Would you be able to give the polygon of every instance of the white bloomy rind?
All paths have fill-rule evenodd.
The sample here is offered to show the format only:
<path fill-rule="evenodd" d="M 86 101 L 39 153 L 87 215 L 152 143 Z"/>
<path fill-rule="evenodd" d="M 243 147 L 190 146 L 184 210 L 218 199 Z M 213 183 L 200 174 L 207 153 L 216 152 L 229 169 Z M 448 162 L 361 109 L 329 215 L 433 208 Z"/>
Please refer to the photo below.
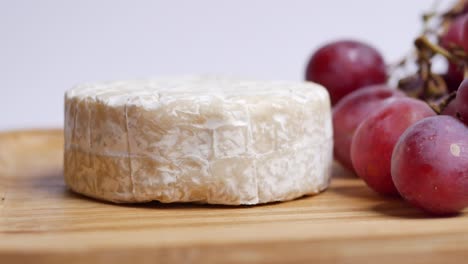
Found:
<path fill-rule="evenodd" d="M 326 90 L 317 84 L 305 83 L 240 80 L 233 78 L 206 76 L 196 76 L 137 81 L 115 82 L 80 85 L 68 91 L 65 97 L 65 159 L 64 174 L 67 185 L 73 190 L 88 196 L 115 202 L 143 202 L 155 200 L 166 203 L 175 202 L 194 202 L 231 205 L 264 203 L 289 200 L 305 195 L 318 193 L 328 186 L 332 161 L 332 128 L 329 96 Z"/>

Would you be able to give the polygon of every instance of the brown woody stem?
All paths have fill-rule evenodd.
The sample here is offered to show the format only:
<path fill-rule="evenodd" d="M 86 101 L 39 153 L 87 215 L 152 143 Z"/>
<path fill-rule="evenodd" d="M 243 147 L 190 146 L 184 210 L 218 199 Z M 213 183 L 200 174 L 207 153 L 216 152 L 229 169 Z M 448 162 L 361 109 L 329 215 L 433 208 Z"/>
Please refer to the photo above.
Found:
<path fill-rule="evenodd" d="M 442 55 L 443 56 L 449 60 L 454 63 L 459 64 L 461 60 L 458 57 L 454 56 L 447 50 L 438 45 L 435 44 L 428 40 L 429 39 L 425 36 L 419 36 L 415 41 L 415 45 L 418 47 L 423 47 L 427 48 L 433 52 L 433 53 Z"/>

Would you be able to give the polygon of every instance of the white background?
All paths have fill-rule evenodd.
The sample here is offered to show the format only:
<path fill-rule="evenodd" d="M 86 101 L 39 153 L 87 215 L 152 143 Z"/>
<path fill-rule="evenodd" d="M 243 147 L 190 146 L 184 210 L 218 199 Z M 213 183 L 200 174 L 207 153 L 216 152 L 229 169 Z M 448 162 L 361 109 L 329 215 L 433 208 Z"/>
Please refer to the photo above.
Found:
<path fill-rule="evenodd" d="M 202 73 L 226 73 L 265 79 L 302 80 L 305 63 L 311 52 L 325 42 L 341 38 L 363 39 L 378 48 L 389 62 L 397 60 L 410 49 L 413 39 L 422 28 L 420 14 L 432 8 L 434 0 L 395 0 L 391 1 L 363 0 L 233 0 L 229 1 L 215 0 L 146 0 L 123 1 L 107 0 L 78 0 L 74 1 L 58 0 L 0 0 L 0 130 L 34 127 L 61 127 L 63 119 L 63 95 L 65 90 L 80 82 L 140 78 L 163 75 Z"/>

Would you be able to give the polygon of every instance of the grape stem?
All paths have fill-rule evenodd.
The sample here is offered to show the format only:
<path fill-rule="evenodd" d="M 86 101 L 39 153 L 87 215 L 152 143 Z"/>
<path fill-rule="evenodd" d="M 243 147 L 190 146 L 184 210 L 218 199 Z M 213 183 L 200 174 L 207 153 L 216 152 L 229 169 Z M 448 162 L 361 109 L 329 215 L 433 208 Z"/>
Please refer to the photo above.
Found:
<path fill-rule="evenodd" d="M 423 47 L 428 49 L 432 51 L 433 53 L 441 55 L 453 63 L 463 67 L 464 78 L 468 78 L 468 71 L 467 62 L 468 58 L 467 54 L 462 50 L 455 46 L 452 53 L 446 49 L 438 45 L 431 42 L 426 36 L 422 35 L 415 40 L 415 46 L 419 48 Z"/>
<path fill-rule="evenodd" d="M 463 62 L 460 58 L 455 56 L 445 49 L 440 46 L 433 43 L 425 36 L 419 36 L 415 41 L 415 45 L 418 47 L 423 47 L 427 48 L 433 52 L 433 53 L 442 55 L 443 56 L 452 62 L 458 64 L 462 61 Z"/>
<path fill-rule="evenodd" d="M 445 96 L 437 102 L 428 102 L 429 106 L 438 114 L 440 114 L 448 105 L 451 101 L 455 99 L 456 95 L 456 93 L 455 91 Z"/>
<path fill-rule="evenodd" d="M 464 77 L 468 79 L 468 55 L 461 46 L 453 46 L 443 47 L 435 43 L 430 41 L 429 37 L 440 37 L 439 34 L 447 31 L 454 19 L 465 12 L 468 5 L 468 0 L 458 0 L 448 12 L 440 13 L 434 8 L 435 10 L 423 16 L 424 25 L 424 29 L 422 33 L 414 42 L 416 49 L 418 72 L 399 80 L 398 84 L 398 88 L 410 96 L 424 100 L 435 112 L 440 113 L 455 97 L 457 93 L 448 93 L 447 83 L 442 76 L 432 71 L 432 60 L 435 55 L 439 55 L 447 59 L 449 63 L 457 66 L 460 70 L 463 69 Z M 395 68 L 404 66 L 409 57 L 405 57 Z M 434 28 L 429 22 L 437 22 Z"/>
<path fill-rule="evenodd" d="M 424 98 L 430 103 L 430 100 L 437 99 L 441 97 L 447 93 L 447 88 L 444 80 L 438 75 L 433 73 L 431 69 L 432 65 L 431 60 L 434 55 L 438 53 L 444 53 L 448 56 L 452 56 L 449 52 L 437 46 L 432 43 L 423 35 L 415 40 L 415 45 L 417 49 L 419 72 L 418 70 L 419 77 L 422 81 L 422 85 L 417 93 Z"/>

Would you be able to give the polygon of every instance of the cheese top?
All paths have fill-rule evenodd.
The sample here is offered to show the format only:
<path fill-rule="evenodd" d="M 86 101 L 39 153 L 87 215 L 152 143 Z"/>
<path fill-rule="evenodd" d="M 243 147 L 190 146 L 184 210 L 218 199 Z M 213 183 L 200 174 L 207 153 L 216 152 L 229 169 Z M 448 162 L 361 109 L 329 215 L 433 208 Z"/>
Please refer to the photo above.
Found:
<path fill-rule="evenodd" d="M 210 100 L 214 97 L 231 101 L 248 100 L 262 100 L 263 96 L 274 97 L 286 97 L 302 103 L 312 98 L 326 100 L 328 100 L 328 93 L 322 86 L 309 82 L 303 83 L 283 81 L 270 81 L 240 80 L 236 78 L 205 76 L 186 76 L 176 78 L 172 77 L 144 80 L 122 81 L 92 83 L 79 85 L 70 90 L 66 94 L 66 99 L 74 98 L 79 99 L 97 100 L 111 106 L 136 105 L 146 108 L 152 108 L 178 100 L 190 99 L 196 96 L 198 101 Z"/>

